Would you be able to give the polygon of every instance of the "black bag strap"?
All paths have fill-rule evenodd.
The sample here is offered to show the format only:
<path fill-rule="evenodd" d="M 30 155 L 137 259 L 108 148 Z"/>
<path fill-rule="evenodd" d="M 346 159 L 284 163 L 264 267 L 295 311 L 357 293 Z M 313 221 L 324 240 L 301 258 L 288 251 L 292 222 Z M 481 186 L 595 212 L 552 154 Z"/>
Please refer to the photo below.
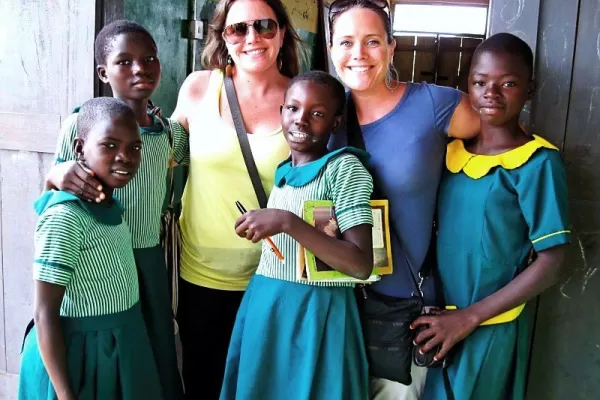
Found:
<path fill-rule="evenodd" d="M 169 161 L 169 177 L 168 208 L 173 209 L 175 196 L 174 195 L 174 141 L 172 125 L 171 121 L 167 118 L 161 117 L 161 121 L 166 129 L 166 133 L 168 138 L 170 148 Z"/>
<path fill-rule="evenodd" d="M 226 76 L 224 80 L 224 84 L 228 102 L 241 150 L 248 173 L 258 200 L 259 206 L 262 208 L 266 208 L 267 204 L 267 196 L 261 181 L 256 164 L 253 157 L 246 130 L 243 121 L 232 78 Z"/>
<path fill-rule="evenodd" d="M 347 101 L 346 114 L 346 132 L 348 144 L 349 145 L 366 151 L 366 148 L 361 128 L 357 118 L 357 114 L 353 100 L 351 96 L 349 96 Z M 429 273 L 429 268 L 427 256 L 421 269 L 419 269 L 419 282 L 413 271 L 412 264 L 410 261 L 402 243 L 400 235 L 396 231 L 390 223 L 391 231 L 401 245 L 403 254 L 408 268 L 411 279 L 415 288 L 413 295 L 417 295 L 425 305 L 422 289 L 422 282 Z M 375 188 L 374 193 L 375 197 L 383 197 Z"/>

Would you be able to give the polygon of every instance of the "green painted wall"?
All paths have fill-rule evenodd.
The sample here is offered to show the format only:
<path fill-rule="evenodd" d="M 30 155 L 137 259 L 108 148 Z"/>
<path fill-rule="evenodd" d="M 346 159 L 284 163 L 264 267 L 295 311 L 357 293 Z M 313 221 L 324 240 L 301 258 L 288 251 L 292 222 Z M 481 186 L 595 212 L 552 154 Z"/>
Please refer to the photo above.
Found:
<path fill-rule="evenodd" d="M 157 44 L 162 67 L 162 78 L 158 89 L 151 100 L 164 109 L 165 116 L 170 116 L 175 107 L 178 91 L 186 76 L 187 54 L 188 40 L 181 37 L 182 21 L 188 18 L 188 0 L 155 0 L 151 1 L 129 0 L 124 0 L 124 18 L 136 21 L 145 26 L 152 34 Z"/>

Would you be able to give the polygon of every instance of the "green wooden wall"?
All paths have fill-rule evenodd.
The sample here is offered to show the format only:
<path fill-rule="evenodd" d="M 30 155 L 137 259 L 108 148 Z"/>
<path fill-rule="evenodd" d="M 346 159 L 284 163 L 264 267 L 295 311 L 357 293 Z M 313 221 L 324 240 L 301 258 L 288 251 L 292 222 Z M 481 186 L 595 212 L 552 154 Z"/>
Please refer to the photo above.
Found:
<path fill-rule="evenodd" d="M 151 1 L 129 0 L 124 0 L 123 18 L 136 21 L 145 26 L 152 34 L 157 43 L 162 69 L 162 77 L 159 88 L 152 98 L 155 103 L 163 108 L 165 115 L 170 116 L 175 107 L 178 91 L 187 74 L 187 68 L 188 40 L 182 37 L 181 33 L 182 27 L 182 21 L 188 18 L 189 0 L 155 0 Z"/>

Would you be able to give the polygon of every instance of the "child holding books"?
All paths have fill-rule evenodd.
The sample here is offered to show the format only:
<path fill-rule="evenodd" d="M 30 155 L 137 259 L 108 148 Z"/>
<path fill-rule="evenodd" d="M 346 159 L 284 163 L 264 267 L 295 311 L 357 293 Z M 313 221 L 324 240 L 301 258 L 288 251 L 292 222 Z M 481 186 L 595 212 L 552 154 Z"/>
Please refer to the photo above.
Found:
<path fill-rule="evenodd" d="M 139 275 L 141 307 L 150 338 L 165 398 L 172 399 L 184 398 L 177 364 L 172 307 L 164 253 L 160 245 L 161 216 L 168 201 L 170 185 L 169 178 L 171 163 L 186 163 L 188 156 L 188 135 L 179 123 L 157 116 L 148 100 L 158 87 L 161 75 L 161 68 L 154 39 L 146 29 L 134 22 L 122 20 L 107 25 L 99 32 L 95 41 L 95 57 L 98 64 L 97 71 L 100 79 L 111 86 L 114 97 L 123 101 L 131 107 L 141 128 L 141 135 L 144 148 L 140 170 L 128 186 L 115 189 L 114 195 L 125 208 L 123 217 L 131 229 L 135 258 Z M 106 198 L 105 187 L 96 178 L 93 171 L 89 171 L 77 160 L 71 143 L 77 134 L 78 113 L 66 119 L 60 134 L 55 164 L 48 177 L 48 189 L 53 187 L 72 193 L 85 200 L 99 202 Z M 176 167 L 174 174 L 181 174 L 181 167 Z M 175 176 L 176 182 L 183 182 L 182 176 Z M 178 199 L 183 190 L 179 186 Z"/>
<path fill-rule="evenodd" d="M 116 99 L 102 97 L 87 101 L 81 108 L 77 122 L 78 135 L 74 142 L 74 150 L 80 163 L 86 166 L 103 185 L 106 197 L 98 203 L 84 201 L 65 191 L 45 191 L 34 205 L 39 217 L 35 232 L 35 258 L 33 272 L 35 283 L 34 326 L 29 325 L 25 340 L 20 375 L 19 399 L 103 400 L 108 399 L 163 399 L 158 374 L 140 307 L 138 281 L 129 228 L 122 218 L 123 207 L 112 196 L 114 190 L 126 186 L 136 174 L 141 162 L 142 142 L 134 113 L 127 105 Z"/>
<path fill-rule="evenodd" d="M 229 349 L 221 399 L 365 399 L 368 395 L 368 370 L 359 317 L 353 290 L 353 282 L 301 282 L 296 279 L 296 258 L 299 244 L 334 269 L 357 279 L 367 279 L 373 269 L 371 192 L 373 187 L 371 177 L 365 167 L 369 154 L 357 149 L 345 148 L 328 154 L 327 145 L 330 136 L 341 124 L 345 106 L 344 88 L 337 80 L 324 72 L 313 71 L 295 77 L 289 84 L 281 110 L 282 128 L 291 149 L 291 158 L 281 163 L 276 171 L 275 184 L 266 209 L 247 212 L 236 221 L 235 228 L 238 235 L 254 242 L 270 237 L 284 257 L 283 261 L 276 257 L 268 244 L 264 243 L 259 266 L 246 291 L 238 313 Z M 298 214 L 305 200 L 333 200 L 342 239 L 332 237 L 305 222 Z"/>
<path fill-rule="evenodd" d="M 570 239 L 567 187 L 565 169 L 558 149 L 541 137 L 528 135 L 519 127 L 519 115 L 526 102 L 533 94 L 533 53 L 526 43 L 512 34 L 502 33 L 488 38 L 475 50 L 469 78 L 471 104 L 480 115 L 481 129 L 479 136 L 469 141 L 456 140 L 448 145 L 446 163 L 447 171 L 440 187 L 438 213 L 439 225 L 437 249 L 439 267 L 446 303 L 458 307 L 457 311 L 445 311 L 438 315 L 419 317 L 411 328 L 427 327 L 416 336 L 416 343 L 423 344 L 422 353 L 441 346 L 435 357 L 441 360 L 450 353 L 448 370 L 429 369 L 424 394 L 424 399 L 447 399 L 443 374 L 447 373 L 455 399 L 524 399 L 532 317 L 524 304 L 558 281 L 566 246 Z M 530 263 L 533 250 L 538 256 Z"/>

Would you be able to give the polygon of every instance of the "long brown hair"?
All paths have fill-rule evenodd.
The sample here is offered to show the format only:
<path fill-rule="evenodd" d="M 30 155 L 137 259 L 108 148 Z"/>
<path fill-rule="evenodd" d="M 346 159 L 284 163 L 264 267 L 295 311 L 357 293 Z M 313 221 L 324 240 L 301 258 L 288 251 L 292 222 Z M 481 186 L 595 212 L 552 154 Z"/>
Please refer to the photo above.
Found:
<path fill-rule="evenodd" d="M 275 14 L 280 28 L 285 28 L 285 35 L 280 51 L 281 63 L 281 67 L 280 71 L 282 75 L 292 78 L 298 74 L 300 69 L 300 56 L 304 56 L 304 46 L 296 31 L 292 25 L 288 14 L 281 0 L 264 0 L 270 7 Z M 224 28 L 227 15 L 232 5 L 237 0 L 221 0 L 217 6 L 211 23 L 209 26 L 207 42 L 202 54 L 202 64 L 205 69 L 219 69 L 224 70 L 227 64 L 228 52 L 225 41 L 222 37 L 222 33 Z"/>

